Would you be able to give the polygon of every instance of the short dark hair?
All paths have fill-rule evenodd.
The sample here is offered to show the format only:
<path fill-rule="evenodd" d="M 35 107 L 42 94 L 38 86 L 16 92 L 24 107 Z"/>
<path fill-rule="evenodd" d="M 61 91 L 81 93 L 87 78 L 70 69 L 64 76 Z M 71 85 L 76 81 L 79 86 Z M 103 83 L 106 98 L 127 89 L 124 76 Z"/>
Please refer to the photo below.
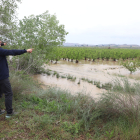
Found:
<path fill-rule="evenodd" d="M 4 42 L 1 42 L 1 46 L 4 46 Z"/>

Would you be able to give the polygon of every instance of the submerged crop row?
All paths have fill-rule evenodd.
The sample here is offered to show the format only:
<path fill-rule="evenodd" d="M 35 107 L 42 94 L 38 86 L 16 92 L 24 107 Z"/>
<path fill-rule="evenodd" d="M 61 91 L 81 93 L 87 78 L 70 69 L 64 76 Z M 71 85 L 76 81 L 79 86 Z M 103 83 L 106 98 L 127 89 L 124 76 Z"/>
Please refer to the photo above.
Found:
<path fill-rule="evenodd" d="M 62 58 L 65 60 L 68 59 L 68 61 L 72 61 L 75 60 L 77 64 L 79 61 L 80 60 L 87 60 L 95 61 L 97 59 L 107 60 L 111 59 L 115 61 L 120 59 L 124 60 L 129 59 L 140 58 L 140 50 L 138 49 L 119 49 L 121 48 L 115 49 L 99 48 L 89 48 L 81 47 L 83 48 L 71 47 L 58 47 L 60 48 L 56 48 L 53 50 L 53 54 L 52 52 L 49 57 L 51 61 L 53 61 L 55 60 L 56 62 Z"/>

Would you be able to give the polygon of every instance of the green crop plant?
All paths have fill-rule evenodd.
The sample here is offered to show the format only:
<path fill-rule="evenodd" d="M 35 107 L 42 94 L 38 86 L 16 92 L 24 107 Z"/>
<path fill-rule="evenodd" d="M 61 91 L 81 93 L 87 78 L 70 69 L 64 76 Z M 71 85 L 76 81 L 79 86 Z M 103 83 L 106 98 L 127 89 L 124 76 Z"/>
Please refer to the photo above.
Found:
<path fill-rule="evenodd" d="M 66 76 L 61 76 L 61 78 L 66 78 Z"/>
<path fill-rule="evenodd" d="M 67 78 L 68 80 L 75 81 L 76 79 L 77 78 L 70 75 L 68 75 Z"/>
<path fill-rule="evenodd" d="M 60 77 L 59 73 L 57 73 L 56 76 L 58 79 Z"/>
<path fill-rule="evenodd" d="M 85 81 L 85 78 L 81 78 L 81 80 Z"/>
<path fill-rule="evenodd" d="M 76 84 L 80 84 L 80 79 L 79 82 Z"/>
<path fill-rule="evenodd" d="M 106 135 L 105 133 L 106 136 L 109 140 L 112 139 L 113 135 L 114 137 L 114 130 L 113 130 L 110 132 L 106 131 Z"/>
<path fill-rule="evenodd" d="M 68 50 L 67 55 L 68 61 L 72 58 L 72 54 L 70 50 Z"/>
<path fill-rule="evenodd" d="M 51 72 L 48 70 L 46 70 L 45 74 L 50 75 L 51 75 Z"/>
<path fill-rule="evenodd" d="M 97 55 L 96 50 L 94 53 L 93 51 L 91 55 L 92 61 L 95 61 L 97 59 Z"/>
<path fill-rule="evenodd" d="M 108 49 L 105 54 L 105 59 L 108 61 L 110 58 L 110 51 Z"/>
<path fill-rule="evenodd" d="M 117 56 L 116 52 L 112 52 L 111 55 L 111 59 L 112 57 L 113 61 L 116 61 L 117 57 Z"/>
<path fill-rule="evenodd" d="M 53 75 L 56 75 L 57 73 L 58 72 L 54 71 Z"/>
<path fill-rule="evenodd" d="M 87 80 L 88 83 L 92 83 L 93 85 L 93 81 L 91 80 Z"/>
<path fill-rule="evenodd" d="M 103 61 L 105 58 L 105 52 L 103 50 L 100 54 L 100 57 Z"/>
<path fill-rule="evenodd" d="M 54 63 L 58 64 L 57 63 L 61 58 L 61 54 L 59 49 L 58 48 L 54 48 L 53 51 L 53 58 L 56 62 Z"/>
<path fill-rule="evenodd" d="M 96 84 L 96 87 L 101 88 L 100 83 L 101 82 L 98 82 L 94 81 L 95 82 L 93 82 L 95 86 Z"/>
<path fill-rule="evenodd" d="M 106 84 L 102 84 L 102 89 L 106 89 L 107 90 L 111 89 L 113 85 L 110 83 L 104 83 Z"/>
<path fill-rule="evenodd" d="M 115 61 L 120 59 L 121 57 L 123 60 L 130 59 L 128 58 L 132 59 L 137 58 L 139 56 L 140 50 L 136 49 L 132 50 L 133 49 L 114 49 L 100 48 L 96 48 L 76 47 L 56 47 L 52 53 L 50 55 L 50 60 L 54 60 L 59 61 L 61 57 L 62 58 L 65 60 L 68 59 L 68 62 L 70 59 L 72 63 L 74 59 L 75 60 L 77 64 L 80 60 L 90 60 L 94 61 L 101 58 L 102 60 L 106 59 L 107 61 L 112 58 Z"/>
<path fill-rule="evenodd" d="M 122 52 L 121 57 L 123 60 L 127 59 L 127 57 L 128 57 L 126 53 Z"/>
<path fill-rule="evenodd" d="M 122 60 L 121 65 L 123 66 L 130 71 L 131 74 L 137 70 L 138 67 L 139 69 L 140 65 L 140 63 L 137 59 L 135 60 L 128 60 L 124 62 Z"/>

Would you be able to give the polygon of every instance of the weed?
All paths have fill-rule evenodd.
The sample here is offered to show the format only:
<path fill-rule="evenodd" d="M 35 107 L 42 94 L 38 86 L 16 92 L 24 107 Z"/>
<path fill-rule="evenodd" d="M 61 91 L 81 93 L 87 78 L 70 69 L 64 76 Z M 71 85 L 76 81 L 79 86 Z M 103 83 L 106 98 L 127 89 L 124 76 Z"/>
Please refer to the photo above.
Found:
<path fill-rule="evenodd" d="M 74 123 L 69 123 L 65 121 L 64 123 L 63 121 L 63 127 L 64 129 L 72 134 L 76 134 L 79 133 L 80 128 L 80 124 L 78 123 L 72 124 Z"/>
<path fill-rule="evenodd" d="M 61 76 L 61 78 L 66 78 L 66 76 Z"/>
<path fill-rule="evenodd" d="M 81 80 L 85 81 L 86 79 L 85 78 L 81 78 Z"/>
<path fill-rule="evenodd" d="M 79 82 L 76 84 L 80 84 L 80 79 Z"/>
<path fill-rule="evenodd" d="M 22 107 L 26 108 L 31 104 L 29 102 L 23 101 L 22 105 L 21 103 Z"/>
<path fill-rule="evenodd" d="M 0 139 L 64 139 L 77 139 L 81 137 L 84 139 L 118 139 L 122 140 L 131 138 L 132 139 L 139 139 L 139 131 L 140 105 L 139 103 L 140 95 L 139 83 L 132 84 L 126 79 L 117 80 L 112 82 L 113 88 L 107 92 L 102 95 L 100 99 L 96 101 L 91 97 L 81 93 L 77 93 L 76 95 L 72 95 L 68 92 L 57 88 L 50 88 L 46 90 L 43 90 L 37 87 L 36 83 L 31 83 L 34 81 L 27 79 L 20 83 L 20 78 L 17 76 L 11 76 L 12 80 L 16 79 L 11 84 L 13 88 L 13 92 L 16 93 L 16 97 L 13 102 L 13 106 L 20 114 L 12 119 L 7 121 L 1 115 L 0 128 L 0 133 L 1 131 Z M 4 103 L 4 99 L 3 97 L 0 104 Z M 96 85 L 101 84 L 98 82 L 94 82 Z M 34 93 L 36 90 L 36 94 Z M 30 86 L 26 85 L 29 84 Z M 30 92 L 30 94 L 27 93 Z"/>
<path fill-rule="evenodd" d="M 93 85 L 93 81 L 92 80 L 88 80 L 87 79 L 88 83 L 92 83 Z"/>
<path fill-rule="evenodd" d="M 111 89 L 113 85 L 110 83 L 104 83 L 106 84 L 102 84 L 102 88 L 107 90 Z"/>
<path fill-rule="evenodd" d="M 68 75 L 67 78 L 68 80 L 75 81 L 76 79 L 77 78 L 70 75 Z"/>
<path fill-rule="evenodd" d="M 98 82 L 94 81 L 94 85 L 95 85 L 99 88 L 101 88 L 100 83 L 101 82 Z"/>
<path fill-rule="evenodd" d="M 51 75 L 50 69 L 49 71 L 48 69 L 45 73 L 45 74 L 50 75 Z"/>
<path fill-rule="evenodd" d="M 114 135 L 114 130 L 113 130 L 110 132 L 106 131 L 106 132 L 105 136 L 109 139 L 113 139 L 112 138 Z"/>
<path fill-rule="evenodd" d="M 54 71 L 53 75 L 56 75 L 57 73 L 58 72 Z"/>
<path fill-rule="evenodd" d="M 89 83 L 92 83 L 93 85 L 93 81 L 88 79 L 82 78 L 80 79 Z"/>
<path fill-rule="evenodd" d="M 61 76 L 57 73 L 56 76 L 58 78 Z"/>

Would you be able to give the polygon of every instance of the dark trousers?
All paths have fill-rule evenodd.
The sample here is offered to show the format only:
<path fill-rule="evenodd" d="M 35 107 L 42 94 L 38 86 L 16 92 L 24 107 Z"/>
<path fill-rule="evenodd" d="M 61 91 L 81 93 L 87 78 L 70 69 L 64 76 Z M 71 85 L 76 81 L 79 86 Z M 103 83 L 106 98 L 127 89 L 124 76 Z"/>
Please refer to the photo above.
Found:
<path fill-rule="evenodd" d="M 9 78 L 2 80 L 0 80 L 0 99 L 2 96 L 4 92 L 5 96 L 5 105 L 7 113 L 7 114 L 11 114 L 13 110 L 12 107 L 12 101 L 13 93 L 11 88 L 11 84 L 10 83 Z"/>

